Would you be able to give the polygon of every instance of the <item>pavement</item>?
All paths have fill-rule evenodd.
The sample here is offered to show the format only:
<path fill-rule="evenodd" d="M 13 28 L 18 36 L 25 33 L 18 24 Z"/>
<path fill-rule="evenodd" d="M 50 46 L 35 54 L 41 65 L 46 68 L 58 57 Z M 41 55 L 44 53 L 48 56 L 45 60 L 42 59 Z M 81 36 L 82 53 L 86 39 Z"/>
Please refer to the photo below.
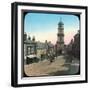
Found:
<path fill-rule="evenodd" d="M 65 63 L 65 61 L 64 56 L 57 56 L 59 57 L 55 58 L 53 62 L 51 64 L 49 60 L 40 61 L 37 63 L 33 63 L 28 65 L 24 65 L 24 71 L 27 76 L 40 76 L 51 75 L 52 73 L 52 75 L 56 73 L 56 72 L 67 71 L 70 69 L 68 67 L 64 65 Z"/>

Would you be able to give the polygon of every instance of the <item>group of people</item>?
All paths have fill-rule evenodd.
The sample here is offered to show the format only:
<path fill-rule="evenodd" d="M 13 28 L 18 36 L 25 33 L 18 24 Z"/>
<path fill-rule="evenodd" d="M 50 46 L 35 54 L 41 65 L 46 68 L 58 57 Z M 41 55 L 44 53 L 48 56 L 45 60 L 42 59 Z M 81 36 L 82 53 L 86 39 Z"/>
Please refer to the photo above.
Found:
<path fill-rule="evenodd" d="M 44 55 L 45 54 L 41 54 L 41 60 L 46 59 L 50 61 L 51 64 L 54 60 L 55 58 L 55 53 L 53 51 L 49 51 L 49 52 Z"/>

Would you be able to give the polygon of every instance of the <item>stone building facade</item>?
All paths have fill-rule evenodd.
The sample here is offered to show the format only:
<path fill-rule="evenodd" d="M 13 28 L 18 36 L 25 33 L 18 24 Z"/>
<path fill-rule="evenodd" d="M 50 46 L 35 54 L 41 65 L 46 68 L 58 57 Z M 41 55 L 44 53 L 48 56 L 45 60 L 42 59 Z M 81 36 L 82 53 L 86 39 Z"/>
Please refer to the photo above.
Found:
<path fill-rule="evenodd" d="M 30 35 L 27 39 L 27 34 L 25 32 L 24 37 L 24 58 L 28 55 L 36 54 L 37 53 L 36 46 L 37 48 L 37 44 L 35 40 L 35 37 L 32 38 L 32 41 Z"/>
<path fill-rule="evenodd" d="M 50 42 L 49 43 L 46 39 L 45 44 L 44 42 L 36 41 L 34 36 L 31 40 L 31 38 L 30 35 L 27 39 L 27 35 L 25 32 L 24 37 L 24 59 L 26 59 L 26 57 L 32 55 L 36 55 L 37 58 L 41 60 L 42 55 L 44 60 L 47 56 L 46 55 L 52 51 L 53 53 L 53 49 L 54 45 Z"/>

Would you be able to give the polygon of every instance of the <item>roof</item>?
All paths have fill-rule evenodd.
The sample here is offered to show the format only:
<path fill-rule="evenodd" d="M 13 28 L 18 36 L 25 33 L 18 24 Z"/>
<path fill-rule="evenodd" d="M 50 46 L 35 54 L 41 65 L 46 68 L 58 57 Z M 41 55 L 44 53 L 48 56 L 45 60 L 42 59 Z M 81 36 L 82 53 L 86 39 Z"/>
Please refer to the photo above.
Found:
<path fill-rule="evenodd" d="M 37 56 L 33 54 L 34 55 L 29 55 L 26 57 L 31 58 L 37 57 Z"/>
<path fill-rule="evenodd" d="M 61 21 L 57 24 L 59 25 L 63 25 L 65 24 Z"/>
<path fill-rule="evenodd" d="M 50 43 L 47 43 L 37 42 L 37 48 L 40 49 L 48 49 L 48 47 L 53 47 L 54 45 Z"/>
<path fill-rule="evenodd" d="M 36 43 L 30 40 L 25 40 L 24 43 L 27 44 Z"/>

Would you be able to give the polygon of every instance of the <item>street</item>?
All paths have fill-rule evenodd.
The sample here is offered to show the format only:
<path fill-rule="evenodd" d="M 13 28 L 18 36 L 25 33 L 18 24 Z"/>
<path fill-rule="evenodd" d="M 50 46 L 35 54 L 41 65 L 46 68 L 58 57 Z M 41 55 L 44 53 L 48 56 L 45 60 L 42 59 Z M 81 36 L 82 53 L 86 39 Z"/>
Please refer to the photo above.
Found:
<path fill-rule="evenodd" d="M 51 64 L 49 60 L 47 60 L 39 61 L 38 63 L 34 63 L 26 65 L 24 65 L 24 71 L 27 76 L 44 76 L 48 75 L 46 76 L 59 75 L 72 75 L 78 73 L 79 69 L 79 63 L 74 61 L 71 62 L 73 63 L 66 63 L 66 61 L 63 55 L 59 56 L 58 57 L 54 59 L 52 63 Z"/>

